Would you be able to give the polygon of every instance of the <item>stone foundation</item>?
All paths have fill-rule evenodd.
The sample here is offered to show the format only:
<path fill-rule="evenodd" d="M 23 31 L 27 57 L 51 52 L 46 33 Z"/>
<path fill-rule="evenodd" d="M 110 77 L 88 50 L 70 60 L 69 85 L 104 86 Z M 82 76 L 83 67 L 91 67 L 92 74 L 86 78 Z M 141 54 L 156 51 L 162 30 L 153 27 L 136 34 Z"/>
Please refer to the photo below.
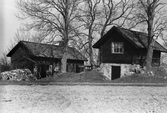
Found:
<path fill-rule="evenodd" d="M 120 66 L 120 70 L 121 68 L 120 72 L 121 70 L 120 74 L 120 77 L 128 76 L 133 74 L 135 72 L 131 71 L 133 67 L 133 65 L 129 64 L 122 64 L 108 63 L 102 63 L 100 66 L 100 72 L 102 72 L 105 76 L 111 80 L 112 76 L 111 78 L 112 72 L 112 66 Z"/>

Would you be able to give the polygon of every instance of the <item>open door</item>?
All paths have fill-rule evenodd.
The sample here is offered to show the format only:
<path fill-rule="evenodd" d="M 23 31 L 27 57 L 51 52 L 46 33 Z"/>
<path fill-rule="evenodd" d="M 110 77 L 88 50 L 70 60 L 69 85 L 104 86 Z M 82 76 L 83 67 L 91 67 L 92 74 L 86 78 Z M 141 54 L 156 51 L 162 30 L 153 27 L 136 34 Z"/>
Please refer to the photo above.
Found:
<path fill-rule="evenodd" d="M 111 80 L 113 80 L 119 78 L 120 78 L 121 72 L 121 67 L 119 66 L 112 66 L 111 69 L 112 67 Z"/>

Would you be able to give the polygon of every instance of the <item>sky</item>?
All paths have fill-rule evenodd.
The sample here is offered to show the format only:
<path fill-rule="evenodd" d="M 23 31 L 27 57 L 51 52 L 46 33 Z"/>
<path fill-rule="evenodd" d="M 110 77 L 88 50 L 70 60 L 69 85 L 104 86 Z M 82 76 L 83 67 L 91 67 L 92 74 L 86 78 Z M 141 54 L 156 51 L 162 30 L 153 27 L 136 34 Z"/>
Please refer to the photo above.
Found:
<path fill-rule="evenodd" d="M 16 32 L 19 27 L 21 22 L 17 19 L 15 15 L 18 14 L 18 11 L 16 7 L 15 2 L 17 0 L 0 0 L 0 10 L 1 8 L 0 13 L 0 58 L 5 51 L 6 53 L 8 49 L 12 40 L 15 35 Z"/>
<path fill-rule="evenodd" d="M 19 28 L 22 22 L 18 19 L 17 19 L 15 15 L 17 15 L 19 13 L 17 8 L 16 7 L 16 3 L 14 3 L 18 0 L 0 0 L 0 10 L 1 8 L 0 13 L 0 58 L 4 52 L 7 52 L 12 41 L 12 40 L 14 37 L 18 28 Z M 162 1 L 167 2 L 166 0 L 162 0 Z"/>

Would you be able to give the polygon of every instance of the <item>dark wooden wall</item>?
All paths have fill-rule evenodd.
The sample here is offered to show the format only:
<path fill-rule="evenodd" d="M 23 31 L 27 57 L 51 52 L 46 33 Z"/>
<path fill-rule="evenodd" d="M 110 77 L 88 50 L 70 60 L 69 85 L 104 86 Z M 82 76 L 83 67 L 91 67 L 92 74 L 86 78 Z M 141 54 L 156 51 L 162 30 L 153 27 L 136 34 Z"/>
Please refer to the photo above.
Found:
<path fill-rule="evenodd" d="M 131 63 L 132 61 L 133 54 L 137 54 L 137 50 L 130 42 L 123 38 L 116 32 L 112 32 L 112 34 L 108 36 L 111 37 L 107 40 L 106 41 L 100 48 L 101 60 L 102 63 Z M 124 54 L 113 54 L 111 48 L 111 43 L 113 42 L 124 42 Z"/>
<path fill-rule="evenodd" d="M 84 61 L 78 60 L 67 60 L 67 72 L 78 72 L 76 73 L 83 71 L 81 68 L 81 66 L 84 66 Z"/>
<path fill-rule="evenodd" d="M 16 61 L 21 58 L 21 57 L 26 55 L 26 53 L 20 46 L 11 57 L 11 61 L 12 63 Z"/>
<path fill-rule="evenodd" d="M 109 39 L 105 41 L 100 48 L 100 59 L 101 63 L 117 63 L 128 64 L 132 64 L 136 63 L 142 65 L 143 65 L 144 62 L 143 62 L 146 56 L 146 49 L 139 49 L 135 46 L 133 45 L 133 41 L 132 43 L 128 41 L 128 39 L 123 38 L 119 33 L 115 31 L 114 33 L 114 31 L 108 34 Z M 113 42 L 124 42 L 124 53 L 122 54 L 114 54 L 112 53 L 111 44 Z M 159 51 L 154 51 L 153 54 L 153 63 L 152 61 L 153 66 L 158 65 L 160 64 L 160 60 L 161 52 Z"/>
<path fill-rule="evenodd" d="M 159 51 L 154 50 L 153 52 L 152 65 L 153 66 L 159 66 L 160 64 L 161 52 Z M 139 51 L 139 56 L 138 54 L 139 58 L 140 59 L 138 59 L 140 63 L 139 64 L 143 65 L 144 61 L 146 57 L 146 53 L 147 53 L 146 49 L 142 49 L 140 50 Z"/>
<path fill-rule="evenodd" d="M 12 70 L 13 69 L 19 68 L 23 68 L 26 66 L 23 66 L 27 64 L 28 66 L 27 62 L 31 62 L 27 60 L 29 59 L 25 59 L 25 57 L 29 57 L 27 55 L 27 51 L 26 53 L 22 47 L 19 47 L 13 54 L 11 57 Z"/>

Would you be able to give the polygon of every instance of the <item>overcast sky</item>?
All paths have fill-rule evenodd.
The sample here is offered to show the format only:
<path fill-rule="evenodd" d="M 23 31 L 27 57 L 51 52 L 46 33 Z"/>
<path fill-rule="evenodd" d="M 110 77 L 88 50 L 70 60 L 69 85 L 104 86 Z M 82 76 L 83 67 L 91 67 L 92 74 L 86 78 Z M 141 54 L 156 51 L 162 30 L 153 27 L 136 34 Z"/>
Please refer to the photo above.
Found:
<path fill-rule="evenodd" d="M 12 39 L 15 35 L 16 32 L 20 25 L 20 21 L 15 17 L 17 16 L 15 16 L 18 12 L 15 6 L 16 6 L 15 3 L 16 0 L 0 0 L 0 10 L 1 8 L 0 13 L 0 56 L 1 56 L 3 52 L 7 51 L 9 47 L 9 45 Z"/>
<path fill-rule="evenodd" d="M 17 19 L 15 15 L 19 12 L 18 11 L 16 7 L 14 6 L 16 6 L 15 1 L 17 0 L 0 0 L 0 10 L 1 8 L 0 13 L 0 58 L 2 54 L 2 53 L 8 50 L 10 44 L 13 38 L 14 37 L 17 30 L 20 26 L 21 22 Z M 166 2 L 167 2 L 166 0 L 161 0 Z"/>

